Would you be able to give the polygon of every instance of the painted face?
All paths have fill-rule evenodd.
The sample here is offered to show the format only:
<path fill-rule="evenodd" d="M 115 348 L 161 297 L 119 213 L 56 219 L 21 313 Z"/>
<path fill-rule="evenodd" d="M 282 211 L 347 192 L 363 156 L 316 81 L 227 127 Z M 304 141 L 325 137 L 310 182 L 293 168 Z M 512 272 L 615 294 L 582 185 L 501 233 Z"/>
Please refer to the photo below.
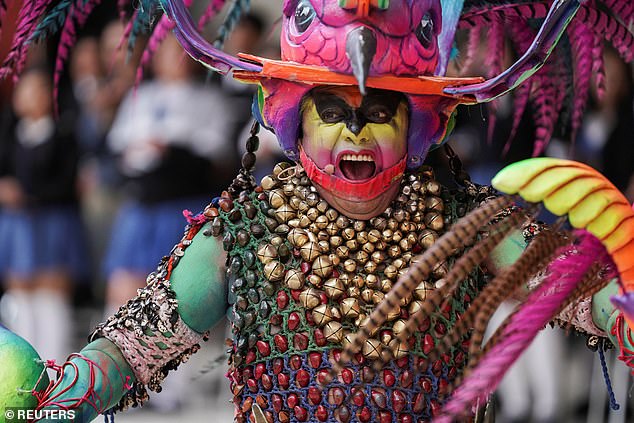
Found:
<path fill-rule="evenodd" d="M 313 90 L 305 100 L 302 107 L 303 135 L 301 142 L 301 160 L 309 176 L 318 187 L 323 197 L 330 197 L 331 204 L 350 217 L 361 218 L 373 213 L 379 214 L 392 200 L 404 171 L 407 151 L 408 111 L 405 98 L 402 94 L 390 91 L 370 90 L 366 96 L 361 96 L 356 87 L 328 87 Z"/>

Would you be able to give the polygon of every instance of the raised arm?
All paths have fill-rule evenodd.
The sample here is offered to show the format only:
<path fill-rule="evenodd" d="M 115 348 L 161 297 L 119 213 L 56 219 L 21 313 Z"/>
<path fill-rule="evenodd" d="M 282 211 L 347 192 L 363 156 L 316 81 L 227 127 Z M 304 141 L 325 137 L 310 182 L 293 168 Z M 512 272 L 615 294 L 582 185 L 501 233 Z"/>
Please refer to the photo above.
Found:
<path fill-rule="evenodd" d="M 90 343 L 77 354 L 73 354 L 58 370 L 60 377 L 46 389 L 34 393 L 38 398 L 38 409 L 60 410 L 73 409 L 76 422 L 90 422 L 99 414 L 113 408 L 120 409 L 142 403 L 147 397 L 146 387 L 155 391 L 160 390 L 160 384 L 169 371 L 175 369 L 199 348 L 199 342 L 205 339 L 206 332 L 225 315 L 227 298 L 224 280 L 219 273 L 219 264 L 223 256 L 221 244 L 212 235 L 210 218 L 203 214 L 191 219 L 184 237 L 154 273 L 149 276 L 147 286 L 138 291 L 138 296 L 130 300 L 92 334 Z"/>

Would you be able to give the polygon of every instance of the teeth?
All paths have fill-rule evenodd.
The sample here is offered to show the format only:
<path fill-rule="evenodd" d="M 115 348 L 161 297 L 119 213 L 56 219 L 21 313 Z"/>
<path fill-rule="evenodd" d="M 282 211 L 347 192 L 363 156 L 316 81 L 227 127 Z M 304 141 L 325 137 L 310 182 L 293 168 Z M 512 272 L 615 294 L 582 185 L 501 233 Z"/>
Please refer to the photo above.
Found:
<path fill-rule="evenodd" d="M 374 161 L 370 155 L 362 155 L 346 154 L 342 156 L 342 160 L 355 161 L 365 161 L 372 162 Z"/>

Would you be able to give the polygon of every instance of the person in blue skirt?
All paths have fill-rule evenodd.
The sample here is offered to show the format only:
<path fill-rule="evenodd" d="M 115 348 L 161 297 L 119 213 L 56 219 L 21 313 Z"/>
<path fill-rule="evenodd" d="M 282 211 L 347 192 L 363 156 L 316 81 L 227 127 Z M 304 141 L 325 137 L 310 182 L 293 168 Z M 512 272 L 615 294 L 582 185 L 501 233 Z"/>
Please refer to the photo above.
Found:
<path fill-rule="evenodd" d="M 37 346 L 44 358 L 61 360 L 71 345 L 72 327 L 72 305 L 73 281 L 82 279 L 86 274 L 88 263 L 80 216 L 78 194 L 76 189 L 79 153 L 71 122 L 63 116 L 56 119 L 53 112 L 51 74 L 42 68 L 32 68 L 18 83 L 13 94 L 13 113 L 7 113 L 1 127 L 0 144 L 0 252 L 0 269 L 6 293 L 2 301 L 3 321 L 19 334 Z"/>

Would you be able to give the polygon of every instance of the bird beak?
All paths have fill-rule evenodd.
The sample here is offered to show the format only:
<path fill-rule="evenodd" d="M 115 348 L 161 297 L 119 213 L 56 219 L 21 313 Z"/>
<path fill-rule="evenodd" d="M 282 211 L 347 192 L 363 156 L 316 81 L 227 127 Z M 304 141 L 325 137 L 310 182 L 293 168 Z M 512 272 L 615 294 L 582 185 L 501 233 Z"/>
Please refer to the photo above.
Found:
<path fill-rule="evenodd" d="M 368 27 L 362 26 L 350 32 L 346 41 L 346 52 L 351 64 L 354 75 L 358 81 L 359 89 L 362 95 L 366 95 L 366 83 L 370 70 L 373 59 L 376 53 L 376 38 L 373 32 Z"/>

